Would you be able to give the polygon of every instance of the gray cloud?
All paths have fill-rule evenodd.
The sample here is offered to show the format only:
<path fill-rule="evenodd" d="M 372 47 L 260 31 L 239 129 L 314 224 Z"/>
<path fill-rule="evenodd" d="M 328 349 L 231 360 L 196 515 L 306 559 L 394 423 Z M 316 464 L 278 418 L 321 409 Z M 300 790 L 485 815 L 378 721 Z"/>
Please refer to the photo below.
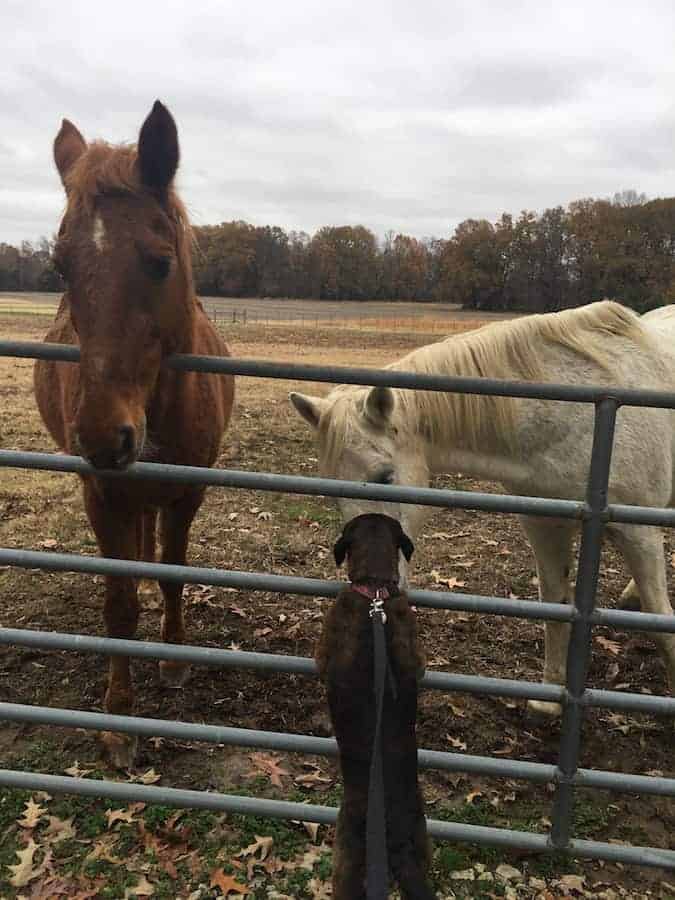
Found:
<path fill-rule="evenodd" d="M 0 32 L 6 37 L 0 59 L 0 240 L 32 239 L 54 232 L 64 199 L 51 159 L 51 144 L 63 115 L 73 120 L 88 138 L 132 141 L 156 96 L 168 104 L 177 119 L 183 148 L 179 184 L 196 223 L 240 218 L 312 231 L 323 224 L 359 222 L 381 233 L 392 227 L 418 235 L 446 236 L 463 217 L 497 218 L 503 210 L 541 209 L 585 196 L 605 196 L 627 187 L 658 196 L 672 194 L 675 78 L 671 47 L 675 12 L 670 1 L 656 0 L 639 8 L 627 2 L 549 4 L 527 0 L 506 4 L 491 0 L 423 0 L 419 3 L 290 0 L 282 7 L 267 0 L 236 4 L 207 0 L 138 3 L 120 0 L 103 15 L 98 5 L 76 0 L 68 5 L 7 0 L 0 6 Z"/>

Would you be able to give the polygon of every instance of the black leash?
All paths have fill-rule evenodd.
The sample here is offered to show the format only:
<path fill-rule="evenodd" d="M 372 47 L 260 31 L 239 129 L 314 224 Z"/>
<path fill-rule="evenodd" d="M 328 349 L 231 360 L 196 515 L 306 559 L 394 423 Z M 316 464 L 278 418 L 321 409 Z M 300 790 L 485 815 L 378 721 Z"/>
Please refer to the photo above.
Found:
<path fill-rule="evenodd" d="M 384 611 L 384 603 L 378 592 L 371 605 L 370 614 L 373 624 L 374 660 L 374 686 L 376 713 L 369 781 L 366 832 L 366 886 L 367 900 L 384 900 L 388 897 L 389 873 L 386 832 L 386 818 L 381 727 L 388 670 L 385 630 L 386 615 Z"/>

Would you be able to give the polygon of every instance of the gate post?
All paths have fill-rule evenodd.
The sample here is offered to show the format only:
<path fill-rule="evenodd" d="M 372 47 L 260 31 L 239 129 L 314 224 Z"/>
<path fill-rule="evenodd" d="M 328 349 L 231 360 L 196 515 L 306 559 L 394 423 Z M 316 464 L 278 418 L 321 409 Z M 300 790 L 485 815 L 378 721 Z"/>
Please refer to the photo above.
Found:
<path fill-rule="evenodd" d="M 595 408 L 593 442 L 576 582 L 574 602 L 576 613 L 570 632 L 567 657 L 566 691 L 564 696 L 558 769 L 558 785 L 554 802 L 550 842 L 555 849 L 564 850 L 570 842 L 574 794 L 574 779 L 578 766 L 583 718 L 582 700 L 591 653 L 592 622 L 591 618 L 595 605 L 603 535 L 607 519 L 607 495 L 618 401 L 608 397 L 598 401 Z"/>

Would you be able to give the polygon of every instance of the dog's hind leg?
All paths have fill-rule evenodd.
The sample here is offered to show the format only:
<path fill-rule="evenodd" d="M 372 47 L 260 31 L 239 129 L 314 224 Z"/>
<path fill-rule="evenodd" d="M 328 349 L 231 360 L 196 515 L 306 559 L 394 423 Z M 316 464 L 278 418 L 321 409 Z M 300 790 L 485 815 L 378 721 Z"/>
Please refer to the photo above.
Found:
<path fill-rule="evenodd" d="M 365 886 L 366 877 L 365 854 L 365 826 L 360 829 L 355 821 L 347 821 L 342 806 L 338 815 L 333 852 L 332 900 L 367 900 Z"/>

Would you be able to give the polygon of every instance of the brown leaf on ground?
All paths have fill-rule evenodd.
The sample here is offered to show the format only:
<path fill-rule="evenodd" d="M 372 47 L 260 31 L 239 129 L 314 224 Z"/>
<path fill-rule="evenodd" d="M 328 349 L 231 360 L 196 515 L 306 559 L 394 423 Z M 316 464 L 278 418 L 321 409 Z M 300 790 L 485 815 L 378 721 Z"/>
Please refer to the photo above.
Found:
<path fill-rule="evenodd" d="M 31 837 L 27 846 L 22 850 L 17 850 L 16 854 L 19 860 L 17 864 L 7 867 L 12 874 L 8 881 L 15 887 L 22 887 L 44 874 L 51 865 L 51 851 L 46 852 L 41 863 L 34 868 L 33 863 L 34 857 L 38 847 Z"/>
<path fill-rule="evenodd" d="M 226 898 L 230 893 L 241 894 L 247 894 L 251 892 L 248 887 L 239 883 L 231 876 L 227 874 L 220 868 L 211 872 L 210 881 L 210 887 L 217 887 L 223 894 Z"/>
<path fill-rule="evenodd" d="M 273 838 L 269 837 L 254 835 L 255 839 L 253 843 L 242 849 L 236 856 L 238 858 L 250 856 L 254 856 L 260 850 L 260 861 L 265 860 L 269 853 L 273 844 Z"/>
<path fill-rule="evenodd" d="M 48 816 L 48 825 L 46 829 L 42 834 L 42 839 L 47 841 L 50 844 L 56 844 L 74 838 L 77 832 L 73 825 L 74 817 L 64 820 L 54 816 Z"/>
<path fill-rule="evenodd" d="M 453 748 L 460 751 L 465 751 L 467 748 L 467 744 L 459 739 L 454 737 L 449 734 L 446 734 L 446 738 Z"/>
<path fill-rule="evenodd" d="M 31 798 L 25 804 L 25 808 L 21 817 L 17 820 L 17 824 L 22 828 L 33 829 L 40 821 L 46 812 L 46 809 L 42 807 Z"/>
<path fill-rule="evenodd" d="M 90 768 L 86 769 L 80 767 L 78 759 L 74 764 L 70 767 L 64 770 L 65 773 L 73 777 L 84 777 L 94 771 L 94 768 Z"/>
<path fill-rule="evenodd" d="M 305 788 L 312 789 L 312 788 L 319 789 L 324 785 L 332 783 L 332 779 L 322 774 L 321 770 L 318 766 L 314 766 L 314 770 L 312 772 L 301 774 L 294 779 L 295 784 Z"/>
<path fill-rule="evenodd" d="M 121 864 L 125 861 L 114 855 L 113 848 L 118 838 L 118 834 L 106 836 L 100 840 L 96 841 L 92 849 L 85 858 L 85 862 L 100 860 L 106 861 L 114 865 Z"/>
<path fill-rule="evenodd" d="M 160 781 L 162 776 L 153 769 L 155 768 L 152 768 L 139 775 L 133 773 L 129 773 L 128 780 L 133 783 L 141 783 L 147 785 L 155 784 Z M 141 808 L 145 806 L 145 804 L 141 804 Z"/>
<path fill-rule="evenodd" d="M 317 842 L 319 827 L 320 829 L 320 824 L 318 823 L 303 821 L 302 824 L 309 836 L 313 843 Z"/>
<path fill-rule="evenodd" d="M 143 874 L 139 881 L 135 886 L 126 888 L 124 895 L 124 900 L 128 900 L 132 897 L 142 897 L 153 896 L 155 892 L 155 888 L 147 879 Z"/>
<path fill-rule="evenodd" d="M 253 763 L 254 769 L 244 775 L 245 778 L 251 778 L 266 775 L 274 786 L 279 787 L 283 787 L 281 776 L 290 776 L 290 772 L 282 768 L 279 764 L 283 759 L 280 757 L 274 757 L 264 753 L 258 752 L 248 755 Z"/>
<path fill-rule="evenodd" d="M 313 878 L 307 883 L 307 887 L 311 894 L 312 900 L 331 900 L 332 896 L 332 889 L 329 882 L 320 881 L 319 879 Z"/>
<path fill-rule="evenodd" d="M 618 656 L 622 651 L 622 645 L 618 642 L 607 639 L 600 635 L 596 635 L 594 638 L 595 642 L 615 656 Z"/>
<path fill-rule="evenodd" d="M 128 809 L 124 810 L 124 809 L 113 810 L 107 809 L 105 815 L 107 822 L 107 828 L 110 829 L 116 822 L 121 822 L 129 824 L 134 821 L 134 812 Z"/>
<path fill-rule="evenodd" d="M 483 792 L 479 790 L 475 790 L 468 793 L 465 797 L 465 803 L 469 804 L 473 804 L 476 799 L 483 796 Z"/>

